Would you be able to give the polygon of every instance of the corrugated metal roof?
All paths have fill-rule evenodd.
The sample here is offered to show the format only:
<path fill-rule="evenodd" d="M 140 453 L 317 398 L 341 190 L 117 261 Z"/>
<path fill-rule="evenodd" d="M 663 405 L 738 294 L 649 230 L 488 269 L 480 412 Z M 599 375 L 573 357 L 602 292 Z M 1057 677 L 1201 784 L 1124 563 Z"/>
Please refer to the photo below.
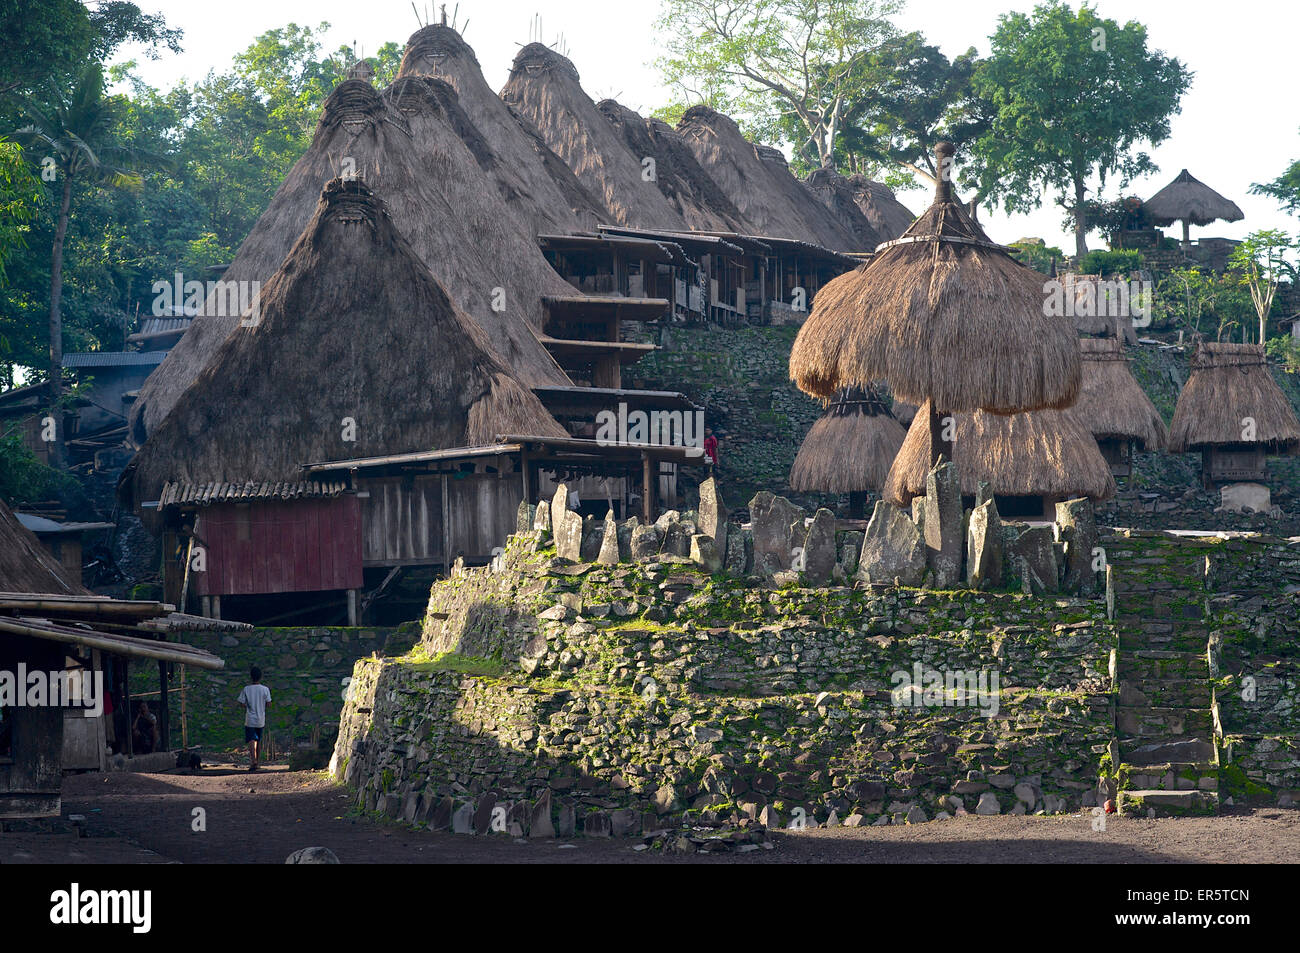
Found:
<path fill-rule="evenodd" d="M 193 320 L 189 317 L 149 317 L 142 321 L 139 329 L 134 336 L 142 336 L 186 330 L 191 324 Z"/>
<path fill-rule="evenodd" d="M 167 355 L 163 352 L 110 352 L 100 351 L 65 354 L 63 358 L 64 367 L 78 368 L 128 366 L 157 366 Z"/>
<path fill-rule="evenodd" d="M 292 482 L 259 483 L 255 482 L 237 483 L 216 482 L 199 484 L 168 482 L 164 487 L 158 503 L 159 508 L 181 505 L 200 506 L 232 502 L 243 503 L 272 500 L 315 499 L 337 497 L 347 490 L 347 483 L 340 481 L 304 481 Z"/>

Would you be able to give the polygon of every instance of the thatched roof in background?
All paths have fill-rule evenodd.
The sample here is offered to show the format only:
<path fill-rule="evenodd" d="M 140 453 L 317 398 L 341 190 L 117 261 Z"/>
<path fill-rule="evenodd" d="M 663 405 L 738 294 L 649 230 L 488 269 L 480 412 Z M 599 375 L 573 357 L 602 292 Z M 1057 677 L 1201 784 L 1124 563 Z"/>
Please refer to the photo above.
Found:
<path fill-rule="evenodd" d="M 831 168 L 822 168 L 811 173 L 804 182 L 805 188 L 826 207 L 842 226 L 850 232 L 858 244 L 857 251 L 872 252 L 879 243 L 895 236 L 883 233 L 872 224 L 857 203 L 854 191 L 845 177 Z"/>
<path fill-rule="evenodd" d="M 1096 501 L 1110 498 L 1116 491 L 1113 476 L 1093 437 L 1070 410 L 1043 410 L 1006 416 L 983 412 L 957 415 L 954 453 L 962 494 L 975 495 L 981 482 L 988 482 L 993 494 L 1010 496 L 1087 497 Z M 917 413 L 887 480 L 883 496 L 899 505 L 908 505 L 913 497 L 924 493 L 926 476 L 930 469 L 929 404 Z"/>
<path fill-rule="evenodd" d="M 853 191 L 856 203 L 876 231 L 888 240 L 901 236 L 917 217 L 897 199 L 891 189 L 882 183 L 874 181 L 860 174 L 854 174 L 846 180 Z"/>
<path fill-rule="evenodd" d="M 896 419 L 905 427 L 909 427 L 917 412 L 918 408 L 916 404 L 894 398 L 891 410 Z"/>
<path fill-rule="evenodd" d="M 705 106 L 695 106 L 686 111 L 677 129 L 703 169 L 752 224 L 754 233 L 810 242 L 841 251 L 857 251 L 857 240 L 832 217 L 828 211 L 805 190 L 784 165 L 784 160 L 764 159 L 757 147 L 743 136 L 734 120 Z"/>
<path fill-rule="evenodd" d="M 1079 398 L 1071 411 L 1099 439 L 1136 440 L 1144 450 L 1153 451 L 1163 449 L 1167 442 L 1168 432 L 1165 423 L 1149 398 L 1133 376 L 1119 340 L 1114 338 L 1080 338 L 1083 377 Z"/>
<path fill-rule="evenodd" d="M 1080 360 L 1076 332 L 1068 319 L 1048 317 L 1045 306 L 1044 276 L 1018 263 L 1000 246 L 995 246 L 962 205 L 953 198 L 948 183 L 941 182 L 934 204 L 910 226 L 902 238 L 878 250 L 872 261 L 831 281 L 818 292 L 810 316 L 800 330 L 790 356 L 790 376 L 803 391 L 827 398 L 843 387 L 885 380 L 895 397 L 918 404 L 933 397 L 943 412 L 965 412 L 983 408 L 1005 413 L 1070 405 L 1076 400 L 1080 381 Z"/>
<path fill-rule="evenodd" d="M 456 92 L 462 108 L 472 119 L 476 132 L 491 148 L 491 161 L 479 160 L 489 178 L 494 182 L 503 201 L 531 226 L 533 234 L 590 231 L 607 217 L 604 209 L 562 160 L 552 152 L 533 125 L 509 107 L 488 85 L 473 51 L 455 28 L 435 23 L 418 30 L 409 39 L 398 76 L 427 75 L 446 81 Z"/>
<path fill-rule="evenodd" d="M 683 228 L 685 222 L 653 182 L 643 179 L 641 157 L 632 154 L 580 85 L 577 70 L 565 56 L 538 42 L 523 47 L 516 57 L 507 83 L 501 92 L 501 98 L 534 125 L 549 147 L 564 161 L 597 200 L 602 202 L 614 224 L 651 228 Z"/>
<path fill-rule="evenodd" d="M 1219 220 L 1232 222 L 1243 219 L 1244 215 L 1239 206 L 1195 178 L 1184 168 L 1175 180 L 1160 190 L 1142 205 L 1150 221 L 1160 226 L 1168 226 L 1177 221 L 1184 221 L 1190 224 L 1203 225 Z"/>
<path fill-rule="evenodd" d="M 801 446 L 791 469 L 789 479 L 791 488 L 797 492 L 845 493 L 880 491 L 907 432 L 892 415 L 874 389 L 852 388 L 840 393 L 810 429 Z"/>
<path fill-rule="evenodd" d="M 1243 444 L 1243 420 L 1250 418 L 1255 424 L 1255 443 L 1263 444 L 1270 453 L 1294 453 L 1300 446 L 1300 424 L 1293 409 L 1273 378 L 1262 345 L 1202 342 L 1191 358 L 1191 373 L 1180 394 L 1169 430 L 1169 448 L 1171 452 L 1182 453 L 1219 445 Z"/>
<path fill-rule="evenodd" d="M 311 146 L 290 171 L 223 276 L 225 282 L 269 280 L 315 212 L 322 186 L 342 170 L 344 157 L 352 158 L 357 173 L 390 198 L 390 215 L 456 301 L 488 330 L 503 357 L 528 384 L 568 384 L 568 380 L 528 327 L 540 327 L 544 317 L 540 294 L 570 294 L 573 289 L 553 272 L 517 217 L 505 205 L 460 136 L 448 123 L 446 104 L 456 97 L 445 83 L 417 76 L 395 82 L 382 96 L 367 83 L 353 79 L 340 84 L 327 99 Z M 158 424 L 240 321 L 239 315 L 220 315 L 213 299 L 146 382 L 132 411 L 133 435 L 138 441 Z M 497 313 L 490 308 L 493 287 L 505 288 L 507 311 Z"/>
<path fill-rule="evenodd" d="M 632 155 L 643 158 L 649 156 L 655 158 L 657 186 L 691 229 L 748 233 L 753 228 L 735 205 L 700 166 L 693 153 L 674 129 L 662 120 L 643 117 L 612 99 L 606 99 L 597 104 L 597 108 L 619 134 Z"/>
<path fill-rule="evenodd" d="M 4 502 L 0 500 L 0 592 L 82 595 L 89 592 L 79 582 L 70 579 L 63 568 L 40 543 L 35 535 L 21 524 Z"/>
<path fill-rule="evenodd" d="M 565 432 L 502 362 L 481 327 L 456 306 L 391 219 L 382 200 L 360 181 L 335 179 L 323 191 L 315 214 L 285 261 L 264 287 L 261 326 L 236 330 L 136 456 L 128 472 L 137 504 L 157 498 L 165 482 L 293 481 L 301 479 L 300 463 L 493 443 L 500 432 L 565 436 Z M 355 421 L 355 441 L 344 440 L 344 418 Z"/>

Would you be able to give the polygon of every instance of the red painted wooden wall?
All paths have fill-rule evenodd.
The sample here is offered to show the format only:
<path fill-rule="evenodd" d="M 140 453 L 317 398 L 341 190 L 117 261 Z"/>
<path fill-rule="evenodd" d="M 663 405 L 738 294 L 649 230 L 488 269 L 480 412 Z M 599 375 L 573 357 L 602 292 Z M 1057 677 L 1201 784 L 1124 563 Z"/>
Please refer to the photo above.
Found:
<path fill-rule="evenodd" d="M 196 533 L 207 546 L 205 572 L 192 573 L 192 582 L 198 595 L 234 595 L 351 589 L 363 586 L 361 530 L 358 499 L 352 494 L 332 498 L 214 505 L 201 511 Z"/>

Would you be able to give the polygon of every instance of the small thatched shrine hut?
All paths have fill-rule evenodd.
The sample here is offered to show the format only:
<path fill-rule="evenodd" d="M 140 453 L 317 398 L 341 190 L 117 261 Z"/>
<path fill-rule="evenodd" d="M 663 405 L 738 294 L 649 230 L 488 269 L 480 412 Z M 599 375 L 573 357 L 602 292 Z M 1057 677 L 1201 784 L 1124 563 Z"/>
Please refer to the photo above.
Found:
<path fill-rule="evenodd" d="M 425 75 L 446 81 L 455 91 L 463 110 L 472 120 L 474 129 L 463 136 L 506 205 L 531 226 L 532 235 L 592 230 L 608 216 L 603 207 L 581 183 L 565 163 L 547 145 L 536 129 L 497 95 L 486 82 L 473 50 L 454 27 L 434 23 L 415 32 L 408 41 L 398 77 Z M 475 150 L 477 134 L 489 148 Z"/>
<path fill-rule="evenodd" d="M 1181 392 L 1169 430 L 1169 450 L 1176 453 L 1201 451 L 1203 460 L 1203 480 L 1206 486 L 1242 481 L 1262 481 L 1266 476 L 1266 454 L 1294 454 L 1300 447 L 1300 421 L 1270 373 L 1264 349 L 1261 345 L 1209 342 L 1201 342 L 1193 354 L 1190 375 Z"/>
<path fill-rule="evenodd" d="M 857 205 L 883 240 L 891 240 L 901 236 L 916 217 L 895 196 L 894 192 L 886 185 L 872 180 L 860 174 L 848 176 L 847 182 L 853 193 Z"/>
<path fill-rule="evenodd" d="M 887 408 L 876 389 L 855 387 L 846 389 L 836 396 L 805 437 L 790 472 L 790 487 L 797 492 L 848 494 L 850 503 L 850 518 L 864 518 L 867 495 L 883 487 L 893 461 L 902 445 L 906 432 Z"/>
<path fill-rule="evenodd" d="M 930 401 L 931 462 L 953 454 L 940 421 L 944 415 L 985 409 L 1000 413 L 1067 407 L 1076 400 L 1080 384 L 1080 358 L 1076 332 L 1068 319 L 1047 316 L 1043 276 L 1018 263 L 1003 246 L 994 245 L 952 192 L 950 181 L 940 179 L 933 204 L 901 237 L 880 247 L 872 261 L 830 282 L 820 291 L 808 319 L 797 336 L 790 359 L 790 376 L 804 392 L 828 398 L 841 388 L 884 380 L 897 398 L 917 404 Z M 941 143 L 937 150 L 938 168 L 946 168 L 953 151 L 951 144 Z"/>
<path fill-rule="evenodd" d="M 633 156 L 620 136 L 581 87 L 578 72 L 569 58 L 536 41 L 520 49 L 500 98 L 534 125 L 547 144 L 569 167 L 590 192 L 601 201 L 615 224 L 651 228 L 684 228 L 684 220 L 652 180 L 644 175 L 643 156 Z"/>
<path fill-rule="evenodd" d="M 1116 338 L 1080 338 L 1083 378 L 1079 399 L 1071 410 L 1092 432 L 1115 477 L 1125 477 L 1131 475 L 1133 446 L 1148 451 L 1163 450 L 1168 440 L 1168 431 L 1158 411 L 1132 374 L 1120 341 Z"/>
<path fill-rule="evenodd" d="M 1243 219 L 1244 215 L 1239 206 L 1195 178 L 1184 168 L 1175 180 L 1160 190 L 1143 204 L 1143 209 L 1150 220 L 1155 224 L 1163 227 L 1181 221 L 1183 229 L 1183 244 L 1190 243 L 1189 225 L 1203 226 L 1219 220 L 1231 222 Z"/>
<path fill-rule="evenodd" d="M 1055 503 L 1082 496 L 1098 502 L 1112 497 L 1116 490 L 1113 476 L 1094 439 L 1071 410 L 1046 410 L 1002 416 L 983 411 L 956 416 L 955 461 L 961 491 L 968 507 L 973 502 L 982 482 L 988 483 L 1001 516 L 1052 520 Z M 923 405 L 914 420 L 886 481 L 884 496 L 888 500 L 906 507 L 915 496 L 924 495 L 927 474 L 930 469 L 928 407 Z"/>
<path fill-rule="evenodd" d="M 877 245 L 896 236 L 896 234 L 883 232 L 868 218 L 858 203 L 856 194 L 848 179 L 831 168 L 821 168 L 811 173 L 804 182 L 805 188 L 830 211 L 837 221 L 852 234 L 858 246 L 856 251 L 866 253 L 874 252 Z"/>
<path fill-rule="evenodd" d="M 706 231 L 750 232 L 752 227 L 732 201 L 704 171 L 679 133 L 666 123 L 656 118 L 646 119 L 611 98 L 597 104 L 598 109 L 620 135 L 631 153 L 641 158 L 652 157 L 655 161 L 654 182 L 680 214 L 689 228 Z"/>

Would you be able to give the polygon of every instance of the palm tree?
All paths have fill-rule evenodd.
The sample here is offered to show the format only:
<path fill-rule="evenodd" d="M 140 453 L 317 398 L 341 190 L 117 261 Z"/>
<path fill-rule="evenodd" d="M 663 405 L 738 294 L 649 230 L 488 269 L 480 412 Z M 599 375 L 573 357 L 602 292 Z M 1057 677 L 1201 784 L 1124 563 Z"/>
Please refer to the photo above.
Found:
<path fill-rule="evenodd" d="M 90 62 L 67 91 L 50 82 L 50 96 L 44 103 L 27 96 L 16 97 L 25 123 L 14 135 L 39 161 L 44 179 L 46 169 L 52 169 L 62 189 L 53 243 L 49 319 L 50 353 L 50 395 L 55 423 L 55 440 L 52 446 L 52 463 L 63 462 L 63 437 L 59 404 L 62 394 L 62 322 L 61 307 L 64 246 L 75 182 L 80 181 L 116 188 L 140 188 L 143 176 L 125 166 L 145 156 L 142 152 L 113 144 L 113 129 L 117 120 L 120 100 L 105 95 L 101 64 Z"/>

